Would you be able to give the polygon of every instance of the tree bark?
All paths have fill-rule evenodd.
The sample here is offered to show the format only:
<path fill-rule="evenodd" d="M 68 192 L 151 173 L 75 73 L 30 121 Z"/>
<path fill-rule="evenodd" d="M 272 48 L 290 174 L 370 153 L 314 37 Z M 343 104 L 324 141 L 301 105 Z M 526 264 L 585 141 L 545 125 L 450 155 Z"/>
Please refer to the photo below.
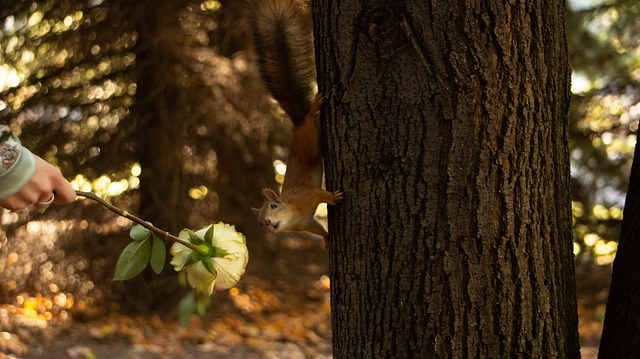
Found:
<path fill-rule="evenodd" d="M 640 234 L 640 146 L 636 146 L 629 182 L 629 189 L 627 193 L 620 237 L 617 251 L 613 266 L 612 278 L 598 358 L 640 358 L 640 274 L 639 266 L 640 246 L 639 238 Z"/>
<path fill-rule="evenodd" d="M 506 2 L 501 0 L 440 2 L 415 0 L 399 2 L 348 1 L 314 3 L 314 25 L 320 90 L 327 100 L 321 114 L 325 132 L 325 161 L 328 189 L 343 189 L 347 199 L 330 212 L 330 263 L 334 358 L 496 358 L 517 357 L 540 358 L 578 358 L 579 352 L 571 229 L 567 120 L 570 98 L 564 3 L 553 0 Z"/>

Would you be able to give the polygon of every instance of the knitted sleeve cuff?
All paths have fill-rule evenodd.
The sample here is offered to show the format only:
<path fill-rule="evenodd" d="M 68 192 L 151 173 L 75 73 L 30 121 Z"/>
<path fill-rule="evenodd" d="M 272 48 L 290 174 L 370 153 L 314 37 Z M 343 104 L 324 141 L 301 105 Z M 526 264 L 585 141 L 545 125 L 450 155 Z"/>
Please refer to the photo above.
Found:
<path fill-rule="evenodd" d="M 0 199 L 8 197 L 16 193 L 26 185 L 35 173 L 36 165 L 35 156 L 26 148 L 22 147 L 20 141 L 10 130 L 7 126 L 0 125 Z"/>

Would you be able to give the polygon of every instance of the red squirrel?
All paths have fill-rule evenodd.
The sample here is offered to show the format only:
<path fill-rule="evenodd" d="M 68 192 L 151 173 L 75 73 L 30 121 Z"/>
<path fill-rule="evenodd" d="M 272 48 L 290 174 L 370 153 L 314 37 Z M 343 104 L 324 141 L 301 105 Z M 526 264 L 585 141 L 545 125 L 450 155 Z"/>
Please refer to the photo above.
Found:
<path fill-rule="evenodd" d="M 324 99 L 320 94 L 315 94 L 315 65 L 311 29 L 302 14 L 304 10 L 303 4 L 295 0 L 257 0 L 251 5 L 249 22 L 252 28 L 255 52 L 259 69 L 268 89 L 291 119 L 294 125 L 293 135 L 290 143 L 287 161 L 287 167 L 280 197 L 271 189 L 264 188 L 262 192 L 265 200 L 261 208 L 252 208 L 260 223 L 273 232 L 294 231 L 308 232 L 322 236 L 326 248 L 328 234 L 321 224 L 313 217 L 319 203 L 338 204 L 343 198 L 343 191 L 330 192 L 322 189 L 323 166 L 319 125 L 316 120 Z"/>

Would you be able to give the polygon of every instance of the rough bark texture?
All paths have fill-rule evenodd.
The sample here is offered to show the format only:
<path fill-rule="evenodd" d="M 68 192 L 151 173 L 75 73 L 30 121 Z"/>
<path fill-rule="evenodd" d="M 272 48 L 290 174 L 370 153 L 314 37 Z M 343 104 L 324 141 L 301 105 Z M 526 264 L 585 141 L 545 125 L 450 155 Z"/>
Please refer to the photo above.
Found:
<path fill-rule="evenodd" d="M 640 146 L 636 146 L 629 182 L 629 188 L 626 199 L 622 226 L 617 253 L 613 266 L 612 280 L 607 307 L 598 358 L 640 358 L 640 260 L 640 208 Z"/>
<path fill-rule="evenodd" d="M 314 2 L 316 48 L 320 89 L 327 99 L 323 114 L 328 189 L 343 188 L 347 199 L 331 213 L 329 250 L 332 284 L 332 326 L 335 358 L 534 358 L 579 358 L 569 188 L 567 113 L 570 99 L 564 3 L 557 0 L 417 1 L 383 2 L 364 1 Z"/>

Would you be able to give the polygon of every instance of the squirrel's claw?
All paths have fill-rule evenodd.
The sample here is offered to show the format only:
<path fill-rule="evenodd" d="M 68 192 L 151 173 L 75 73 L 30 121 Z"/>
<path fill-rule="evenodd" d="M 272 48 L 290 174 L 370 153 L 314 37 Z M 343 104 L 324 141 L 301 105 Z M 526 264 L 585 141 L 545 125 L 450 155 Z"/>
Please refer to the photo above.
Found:
<path fill-rule="evenodd" d="M 335 203 L 337 203 L 341 202 L 344 198 L 344 194 L 341 190 L 337 190 L 333 192 L 333 198 Z"/>

